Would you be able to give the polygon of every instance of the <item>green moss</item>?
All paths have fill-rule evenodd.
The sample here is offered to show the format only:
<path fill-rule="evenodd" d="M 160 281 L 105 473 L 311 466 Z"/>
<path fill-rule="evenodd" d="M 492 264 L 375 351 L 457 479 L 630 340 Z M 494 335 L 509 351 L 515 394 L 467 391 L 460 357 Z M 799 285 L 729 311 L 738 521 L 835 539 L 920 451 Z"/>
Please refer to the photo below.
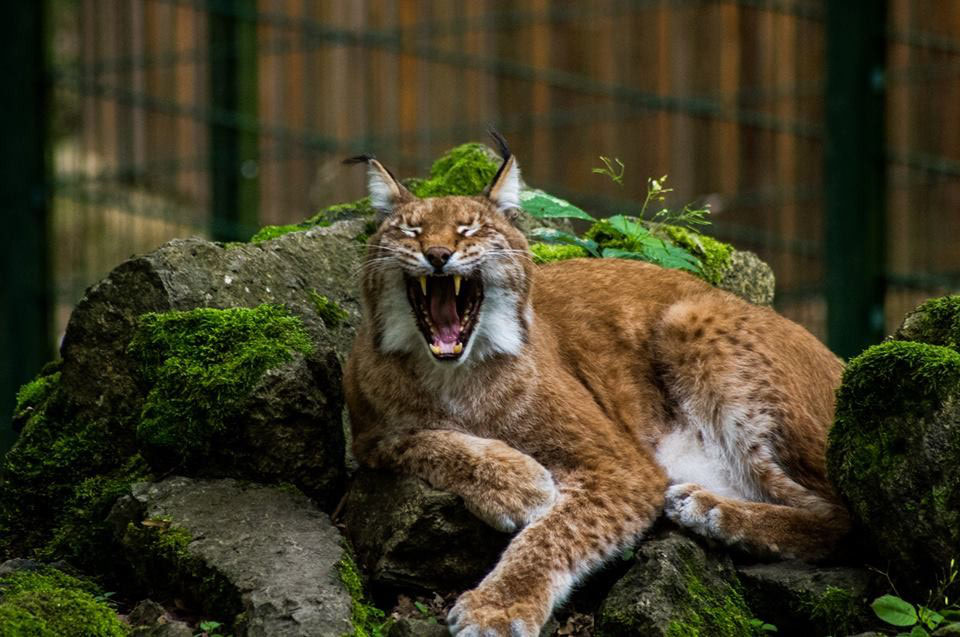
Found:
<path fill-rule="evenodd" d="M 355 201 L 339 204 L 334 204 L 323 209 L 299 224 L 303 228 L 307 228 L 317 226 L 328 226 L 335 222 L 347 219 L 362 217 L 368 217 L 374 215 L 375 211 L 370 204 L 368 196 Z"/>
<path fill-rule="evenodd" d="M 129 494 L 132 483 L 149 479 L 149 470 L 141 456 L 135 454 L 117 471 L 84 479 L 77 484 L 58 517 L 51 539 L 39 552 L 40 557 L 50 561 L 64 559 L 84 570 L 94 571 L 102 569 L 102 565 L 111 561 L 113 529 L 105 522 L 114 503 L 122 496 Z"/>
<path fill-rule="evenodd" d="M 102 599 L 97 597 L 97 590 L 92 585 L 53 569 L 48 569 L 41 571 L 20 571 L 0 579 L 0 634 L 11 637 L 121 637 L 127 634 L 128 630 L 115 613 Z"/>
<path fill-rule="evenodd" d="M 949 348 L 921 343 L 891 341 L 871 347 L 848 363 L 837 396 L 835 424 L 830 433 L 827 456 L 830 475 L 842 490 L 859 491 L 858 485 L 885 484 L 899 480 L 901 472 L 909 466 L 911 460 L 902 453 L 907 440 L 921 434 L 910 429 L 916 424 L 912 418 L 904 418 L 914 411 L 928 412 L 931 405 L 937 405 L 960 384 L 960 354 Z"/>
<path fill-rule="evenodd" d="M 61 376 L 60 372 L 58 371 L 51 374 L 40 376 L 24 385 L 20 388 L 16 396 L 15 414 L 24 412 L 29 409 L 36 410 L 42 409 L 43 406 L 59 385 Z"/>
<path fill-rule="evenodd" d="M 261 228 L 250 238 L 249 243 L 255 243 L 270 240 L 289 233 L 304 230 L 305 228 L 298 224 L 292 224 L 290 225 L 268 225 Z"/>
<path fill-rule="evenodd" d="M 582 258 L 588 256 L 587 252 L 581 246 L 538 243 L 532 243 L 530 247 L 533 257 L 534 262 L 539 264 L 575 258 Z"/>
<path fill-rule="evenodd" d="M 349 313 L 336 303 L 324 295 L 319 294 L 316 290 L 311 290 L 309 294 L 317 313 L 327 327 L 332 329 L 337 327 L 349 319 Z"/>
<path fill-rule="evenodd" d="M 726 273 L 729 269 L 732 255 L 734 250 L 732 246 L 710 237 L 680 226 L 665 225 L 660 228 L 674 245 L 685 249 L 701 261 L 701 277 L 713 285 L 717 285 L 722 282 Z"/>
<path fill-rule="evenodd" d="M 141 362 L 144 377 L 151 387 L 145 401 L 137 433 L 140 439 L 150 444 L 175 450 L 185 458 L 205 451 L 219 433 L 225 430 L 227 419 L 236 414 L 266 371 L 293 359 L 294 352 L 308 354 L 313 347 L 299 320 L 280 306 L 262 305 L 254 308 L 234 308 L 222 310 L 202 308 L 184 312 L 149 313 L 142 316 L 129 348 L 132 355 Z"/>
<path fill-rule="evenodd" d="M 741 593 L 735 586 L 725 583 L 719 587 L 707 587 L 696 572 L 688 567 L 685 573 L 687 602 L 683 604 L 681 616 L 670 621 L 667 632 L 668 637 L 732 637 L 752 634 L 751 615 Z"/>
<path fill-rule="evenodd" d="M 78 485 L 85 479 L 100 475 L 109 475 L 122 465 L 132 443 L 129 424 L 121 422 L 94 421 L 88 422 L 64 416 L 65 400 L 58 388 L 48 399 L 42 409 L 28 419 L 16 442 L 3 459 L 0 471 L 0 556 L 9 557 L 26 555 L 49 542 L 55 529 L 61 522 Z"/>
<path fill-rule="evenodd" d="M 344 555 L 337 564 L 338 573 L 351 598 L 352 604 L 352 624 L 354 631 L 349 637 L 381 637 L 387 633 L 391 622 L 385 619 L 385 613 L 367 601 L 364 591 L 363 580 L 356 565 L 348 551 L 345 551 Z"/>
<path fill-rule="evenodd" d="M 960 352 L 960 295 L 955 295 L 931 299 L 923 303 L 907 316 L 902 327 L 894 337 L 900 340 L 916 341 L 949 347 Z"/>
<path fill-rule="evenodd" d="M 407 186 L 417 197 L 429 197 L 453 195 L 472 196 L 481 194 L 493 178 L 500 164 L 498 160 L 492 157 L 485 145 L 478 143 L 468 143 L 453 148 L 433 163 L 428 179 Z"/>
<path fill-rule="evenodd" d="M 834 586 L 828 586 L 822 594 L 802 609 L 817 625 L 824 634 L 835 635 L 847 635 L 852 634 L 863 628 L 869 622 L 865 612 L 866 604 L 848 590 Z"/>

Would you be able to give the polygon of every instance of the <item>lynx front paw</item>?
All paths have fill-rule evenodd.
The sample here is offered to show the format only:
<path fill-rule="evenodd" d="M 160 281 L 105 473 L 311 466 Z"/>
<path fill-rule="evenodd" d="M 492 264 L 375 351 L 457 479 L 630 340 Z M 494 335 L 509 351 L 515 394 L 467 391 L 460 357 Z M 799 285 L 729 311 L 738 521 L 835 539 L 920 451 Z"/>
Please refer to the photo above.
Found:
<path fill-rule="evenodd" d="M 484 599 L 484 595 L 475 590 L 462 594 L 447 616 L 447 623 L 451 634 L 460 637 L 536 637 L 539 633 L 540 621 L 535 607 L 516 602 L 507 608 L 501 608 L 492 600 Z"/>
<path fill-rule="evenodd" d="M 528 457 L 521 461 L 516 461 L 501 467 L 495 483 L 482 491 L 464 496 L 466 506 L 472 513 L 491 526 L 503 532 L 513 532 L 529 524 L 543 515 L 551 508 L 557 499 L 559 492 L 549 471 L 533 459 Z"/>
<path fill-rule="evenodd" d="M 729 540 L 723 526 L 723 513 L 719 505 L 719 497 L 694 483 L 685 483 L 671 486 L 667 489 L 665 500 L 665 513 L 668 518 L 678 524 L 706 537 L 723 540 Z"/>

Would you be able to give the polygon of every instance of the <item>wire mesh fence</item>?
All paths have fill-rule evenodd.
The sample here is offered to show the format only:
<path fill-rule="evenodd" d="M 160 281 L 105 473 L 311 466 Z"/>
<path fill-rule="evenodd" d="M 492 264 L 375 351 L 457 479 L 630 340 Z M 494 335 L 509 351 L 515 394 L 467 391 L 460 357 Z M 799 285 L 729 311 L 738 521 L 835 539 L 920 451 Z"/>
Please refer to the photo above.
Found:
<path fill-rule="evenodd" d="M 169 238 L 193 234 L 229 240 L 249 237 L 259 225 L 297 222 L 325 205 L 362 196 L 361 178 L 338 165 L 342 156 L 372 151 L 402 176 L 424 174 L 433 158 L 455 144 L 481 138 L 492 123 L 510 139 L 527 181 L 601 214 L 637 211 L 649 176 L 668 174 L 678 202 L 707 201 L 713 208 L 711 234 L 758 253 L 777 273 L 777 309 L 827 339 L 825 153 L 832 142 L 826 131 L 829 3 L 822 0 L 600 0 L 588 3 L 535 0 L 450 2 L 446 0 L 46 0 L 50 62 L 44 73 L 53 97 L 50 119 L 53 340 L 61 336 L 71 309 L 87 287 L 132 253 L 148 251 Z M 881 44 L 886 67 L 876 67 L 870 80 L 885 97 L 884 156 L 853 159 L 884 164 L 884 294 L 886 332 L 920 299 L 960 287 L 960 2 L 888 0 Z M 601 154 L 622 159 L 627 168 L 622 188 L 591 172 Z"/>

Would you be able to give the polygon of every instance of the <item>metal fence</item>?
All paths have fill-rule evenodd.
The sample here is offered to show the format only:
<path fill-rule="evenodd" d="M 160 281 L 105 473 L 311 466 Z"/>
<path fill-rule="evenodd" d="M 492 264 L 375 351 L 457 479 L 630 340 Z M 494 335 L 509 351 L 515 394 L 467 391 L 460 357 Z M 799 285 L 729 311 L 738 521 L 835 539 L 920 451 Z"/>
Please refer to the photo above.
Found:
<path fill-rule="evenodd" d="M 482 137 L 487 124 L 493 123 L 510 139 L 528 181 L 599 213 L 636 211 L 649 177 L 668 174 L 678 202 L 708 200 L 713 209 L 711 233 L 764 257 L 777 273 L 777 308 L 847 355 L 878 338 L 920 299 L 960 288 L 960 2 L 897 0 L 854 3 L 813 0 L 595 0 L 591 2 L 452 0 L 48 0 L 43 6 L 49 55 L 40 65 L 22 71 L 42 79 L 51 102 L 45 145 L 51 168 L 48 177 L 51 343 L 57 339 L 83 290 L 132 253 L 147 251 L 171 237 L 195 234 L 222 239 L 247 238 L 259 225 L 300 221 L 321 206 L 362 196 L 361 178 L 338 165 L 344 155 L 372 150 L 402 176 L 423 174 L 433 158 L 455 144 Z M 623 188 L 591 172 L 599 155 L 617 156 L 627 165 Z M 37 370 L 21 363 L 11 376 L 23 380 Z"/>

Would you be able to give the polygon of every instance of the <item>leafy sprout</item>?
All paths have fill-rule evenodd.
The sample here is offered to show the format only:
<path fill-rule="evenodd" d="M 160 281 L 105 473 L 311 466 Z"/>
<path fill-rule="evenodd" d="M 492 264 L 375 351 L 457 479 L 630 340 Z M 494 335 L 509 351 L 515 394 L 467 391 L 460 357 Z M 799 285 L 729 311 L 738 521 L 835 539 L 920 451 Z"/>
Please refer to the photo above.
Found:
<path fill-rule="evenodd" d="M 595 174 L 602 174 L 607 176 L 621 187 L 623 186 L 623 178 L 625 170 L 625 166 L 619 158 L 615 158 L 611 161 L 610 157 L 598 156 L 605 167 L 596 167 L 591 170 Z"/>
<path fill-rule="evenodd" d="M 939 580 L 937 589 L 930 593 L 927 605 L 913 604 L 896 595 L 889 594 L 879 597 L 870 605 L 878 618 L 890 625 L 899 628 L 911 628 L 910 633 L 902 632 L 896 634 L 912 637 L 926 637 L 939 628 L 960 629 L 960 606 L 955 602 L 951 603 L 948 593 L 957 580 L 958 572 L 955 560 L 951 560 L 946 574 Z"/>
<path fill-rule="evenodd" d="M 591 228 L 582 235 L 551 228 L 537 228 L 531 234 L 537 240 L 547 244 L 575 246 L 572 250 L 582 250 L 582 256 L 633 259 L 651 262 L 665 267 L 685 270 L 699 274 L 703 274 L 703 266 L 699 258 L 686 249 L 669 240 L 665 226 L 679 226 L 691 229 L 708 224 L 709 206 L 689 204 L 678 210 L 672 210 L 664 204 L 667 195 L 674 191 L 666 185 L 667 175 L 647 179 L 647 193 L 637 215 L 616 215 L 607 219 L 597 219 L 573 204 L 538 190 L 529 190 L 521 193 L 521 206 L 532 216 L 543 219 L 565 218 L 591 222 Z M 593 168 L 593 173 L 604 174 L 622 186 L 625 168 L 620 159 L 601 156 L 604 168 Z M 648 212 L 651 207 L 659 207 L 655 213 Z"/>

